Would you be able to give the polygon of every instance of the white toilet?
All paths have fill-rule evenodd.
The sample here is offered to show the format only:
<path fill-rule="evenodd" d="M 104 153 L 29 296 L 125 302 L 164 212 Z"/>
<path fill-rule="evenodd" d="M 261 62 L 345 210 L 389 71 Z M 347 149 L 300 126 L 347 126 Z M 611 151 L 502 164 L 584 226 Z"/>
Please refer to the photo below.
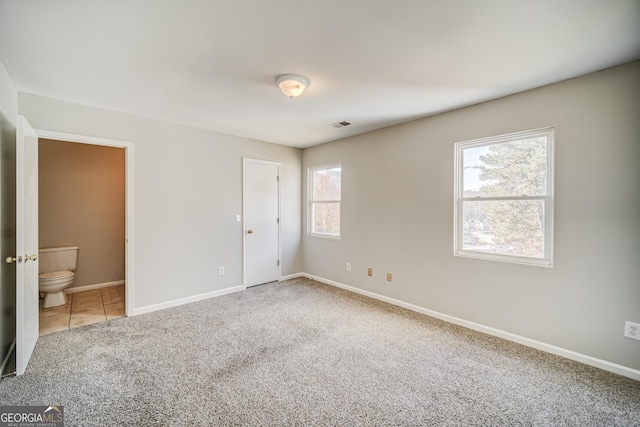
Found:
<path fill-rule="evenodd" d="M 55 307 L 66 304 L 66 296 L 64 290 L 73 283 L 75 275 L 73 271 L 76 269 L 79 247 L 75 246 L 65 247 L 45 248 L 39 250 L 39 291 L 44 294 L 43 308 Z"/>

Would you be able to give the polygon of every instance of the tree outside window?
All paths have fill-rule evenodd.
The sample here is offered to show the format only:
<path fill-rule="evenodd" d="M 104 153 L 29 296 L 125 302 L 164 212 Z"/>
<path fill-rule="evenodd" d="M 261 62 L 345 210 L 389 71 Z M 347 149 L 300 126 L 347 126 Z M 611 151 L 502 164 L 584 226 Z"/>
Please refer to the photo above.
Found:
<path fill-rule="evenodd" d="M 540 130 L 460 143 L 456 144 L 456 175 L 457 181 L 455 254 L 460 255 L 547 266 L 552 266 L 552 249 L 553 129 Z"/>
<path fill-rule="evenodd" d="M 309 169 L 309 233 L 312 235 L 336 238 L 340 238 L 340 215 L 341 193 L 341 165 L 331 165 L 329 166 L 314 167 Z"/>

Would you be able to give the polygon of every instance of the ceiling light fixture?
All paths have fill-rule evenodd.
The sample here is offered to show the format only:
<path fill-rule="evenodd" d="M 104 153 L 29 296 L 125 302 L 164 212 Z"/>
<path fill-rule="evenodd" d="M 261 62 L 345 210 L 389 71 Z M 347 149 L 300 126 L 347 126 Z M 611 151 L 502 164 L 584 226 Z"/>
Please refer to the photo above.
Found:
<path fill-rule="evenodd" d="M 278 86 L 285 95 L 292 99 L 301 95 L 310 84 L 309 80 L 306 77 L 297 75 L 288 74 L 277 77 L 276 82 Z"/>

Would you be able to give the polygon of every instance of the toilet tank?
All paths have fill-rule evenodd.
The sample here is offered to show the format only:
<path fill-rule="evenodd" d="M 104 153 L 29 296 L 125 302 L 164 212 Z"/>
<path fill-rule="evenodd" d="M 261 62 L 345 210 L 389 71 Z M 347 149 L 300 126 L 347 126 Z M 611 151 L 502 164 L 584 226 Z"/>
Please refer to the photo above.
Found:
<path fill-rule="evenodd" d="M 69 246 L 67 247 L 41 248 L 39 251 L 39 274 L 56 271 L 73 271 L 76 269 L 79 246 Z"/>

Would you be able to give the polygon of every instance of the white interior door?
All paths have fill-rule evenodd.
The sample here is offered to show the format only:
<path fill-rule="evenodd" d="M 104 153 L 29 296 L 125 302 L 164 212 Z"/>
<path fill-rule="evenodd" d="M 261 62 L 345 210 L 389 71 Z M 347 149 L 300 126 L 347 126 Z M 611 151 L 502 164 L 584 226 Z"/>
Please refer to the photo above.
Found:
<path fill-rule="evenodd" d="M 39 336 L 38 312 L 39 306 L 38 275 L 38 136 L 23 116 L 19 116 L 17 125 L 16 158 L 16 256 L 14 260 L 16 267 L 16 374 L 20 375 L 24 373 Z"/>
<path fill-rule="evenodd" d="M 244 286 L 252 286 L 279 280 L 279 163 L 249 159 L 244 159 L 244 220 L 243 224 L 244 236 Z"/>

